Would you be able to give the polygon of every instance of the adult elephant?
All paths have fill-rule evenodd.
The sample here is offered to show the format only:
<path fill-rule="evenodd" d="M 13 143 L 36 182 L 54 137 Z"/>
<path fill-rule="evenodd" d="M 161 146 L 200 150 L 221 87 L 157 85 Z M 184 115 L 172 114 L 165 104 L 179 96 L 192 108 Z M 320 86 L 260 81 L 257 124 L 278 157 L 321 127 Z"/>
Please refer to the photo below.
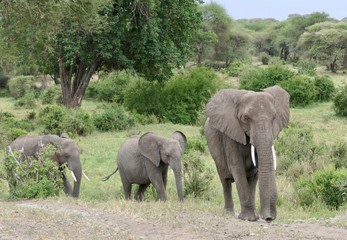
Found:
<path fill-rule="evenodd" d="M 162 201 L 166 201 L 167 199 L 166 189 L 167 181 L 168 165 L 172 168 L 175 178 L 178 196 L 180 201 L 184 200 L 182 185 L 182 165 L 181 161 L 186 145 L 186 137 L 182 132 L 177 131 L 172 134 L 172 139 L 168 139 L 150 132 L 146 133 L 141 136 L 133 136 L 127 139 L 121 146 L 117 155 L 117 169 L 103 180 L 109 179 L 119 169 L 121 179 L 123 186 L 126 200 L 130 199 L 132 184 L 139 184 L 139 188 L 135 196 L 136 200 L 141 201 L 147 187 L 152 183 L 157 193 L 157 198 Z"/>
<path fill-rule="evenodd" d="M 56 135 L 46 135 L 42 136 L 21 136 L 16 139 L 8 146 L 6 150 L 6 154 L 13 154 L 14 151 L 20 151 L 21 155 L 21 159 L 30 156 L 35 157 L 35 154 L 43 147 L 48 144 L 52 144 L 59 149 L 55 154 L 51 156 L 52 160 L 56 161 L 61 167 L 65 163 L 71 172 L 74 180 L 74 185 L 73 190 L 63 171 L 61 172 L 64 186 L 64 192 L 68 195 L 76 198 L 79 197 L 82 173 L 84 174 L 82 170 L 80 158 L 80 150 L 76 143 L 72 139 L 65 137 L 60 137 Z"/>
<path fill-rule="evenodd" d="M 255 197 L 256 185 L 259 177 L 260 211 L 261 218 L 267 221 L 273 221 L 276 217 L 276 212 L 277 194 L 275 177 L 276 161 L 276 157 L 274 151 L 274 140 L 282 129 L 287 126 L 290 118 L 289 103 L 289 94 L 284 90 L 277 86 L 264 89 L 263 92 L 257 92 L 242 90 L 221 90 L 216 95 L 211 98 L 206 107 L 206 112 L 207 120 L 205 124 L 205 134 L 210 152 L 215 163 L 223 188 L 225 209 L 234 213 L 234 208 L 231 190 L 231 183 L 235 181 L 240 201 L 241 207 L 241 211 L 238 217 L 243 220 L 256 221 L 258 217 L 255 211 Z"/>

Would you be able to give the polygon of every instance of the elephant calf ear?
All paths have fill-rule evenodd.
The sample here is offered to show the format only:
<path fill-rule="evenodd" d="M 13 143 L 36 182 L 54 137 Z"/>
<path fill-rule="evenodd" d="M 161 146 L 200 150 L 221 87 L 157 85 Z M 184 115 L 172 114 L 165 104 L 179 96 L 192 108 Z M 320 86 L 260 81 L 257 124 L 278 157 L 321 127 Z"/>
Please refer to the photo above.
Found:
<path fill-rule="evenodd" d="M 158 167 L 160 163 L 160 137 L 152 133 L 144 133 L 140 138 L 138 143 L 139 149 L 141 154 L 150 160 L 154 165 Z"/>
<path fill-rule="evenodd" d="M 182 150 L 182 154 L 185 151 L 186 145 L 187 140 L 185 135 L 180 131 L 176 131 L 172 134 L 172 138 L 177 140 L 179 143 Z"/>

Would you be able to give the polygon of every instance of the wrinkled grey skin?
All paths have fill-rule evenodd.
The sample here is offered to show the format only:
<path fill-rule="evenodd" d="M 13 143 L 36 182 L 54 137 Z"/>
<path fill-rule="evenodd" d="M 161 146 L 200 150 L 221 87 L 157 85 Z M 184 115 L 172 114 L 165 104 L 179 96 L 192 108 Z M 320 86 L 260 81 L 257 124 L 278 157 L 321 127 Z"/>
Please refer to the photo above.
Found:
<path fill-rule="evenodd" d="M 234 208 L 231 191 L 231 183 L 235 182 L 241 205 L 241 211 L 238 217 L 243 220 L 256 221 L 258 217 L 255 211 L 255 199 L 256 185 L 259 177 L 260 211 L 260 217 L 267 221 L 273 221 L 276 217 L 276 211 L 277 195 L 274 166 L 273 158 L 271 149 L 275 139 L 281 130 L 288 125 L 290 116 L 289 107 L 289 94 L 284 90 L 277 86 L 263 89 L 263 92 L 257 92 L 241 90 L 222 90 L 212 97 L 206 107 L 206 112 L 207 120 L 205 124 L 205 134 L 210 152 L 215 163 L 223 188 L 225 205 L 225 209 L 234 213 Z M 251 161 L 251 144 L 255 146 L 256 154 L 256 168 Z"/>
<path fill-rule="evenodd" d="M 31 156 L 35 156 L 36 152 L 41 148 L 50 143 L 62 150 L 52 156 L 52 160 L 58 162 L 59 166 L 66 163 L 68 168 L 73 172 L 77 180 L 74 184 L 73 190 L 63 171 L 62 173 L 62 177 L 64 185 L 64 192 L 68 195 L 76 198 L 79 197 L 80 186 L 81 182 L 82 171 L 80 159 L 80 150 L 76 143 L 72 139 L 64 137 L 60 137 L 56 135 L 46 135 L 42 136 L 21 136 L 16 139 L 8 146 L 6 150 L 7 155 L 10 147 L 11 147 L 12 151 L 21 151 L 22 157 Z"/>
<path fill-rule="evenodd" d="M 139 184 L 139 189 L 135 196 L 136 200 L 141 201 L 147 187 L 152 183 L 157 193 L 158 200 L 165 201 L 167 200 L 167 195 L 166 191 L 168 166 L 172 168 L 175 178 L 178 196 L 180 201 L 184 200 L 182 185 L 182 164 L 181 160 L 186 146 L 186 137 L 182 132 L 177 131 L 172 134 L 172 139 L 168 139 L 150 132 L 146 133 L 141 136 L 134 136 L 127 139 L 121 146 L 117 155 L 117 170 L 103 180 L 107 180 L 111 176 L 119 169 L 121 179 L 123 186 L 126 200 L 129 200 L 131 196 L 131 192 L 132 184 Z"/>

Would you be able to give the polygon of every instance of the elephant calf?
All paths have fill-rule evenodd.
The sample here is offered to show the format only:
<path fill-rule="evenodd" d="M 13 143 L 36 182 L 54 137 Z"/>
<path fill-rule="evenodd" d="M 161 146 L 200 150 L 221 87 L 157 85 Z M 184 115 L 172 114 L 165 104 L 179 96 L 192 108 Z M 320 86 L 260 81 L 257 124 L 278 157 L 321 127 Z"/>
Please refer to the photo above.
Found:
<path fill-rule="evenodd" d="M 69 170 L 71 170 L 74 181 L 75 181 L 73 189 L 72 188 L 64 173 L 62 171 L 62 177 L 64 185 L 64 191 L 66 194 L 77 198 L 79 195 L 81 181 L 81 177 L 83 173 L 80 160 L 80 150 L 76 143 L 72 139 L 64 137 L 60 137 L 56 135 L 46 135 L 42 136 L 21 136 L 16 139 L 8 146 L 6 150 L 6 154 L 13 154 L 14 151 L 21 151 L 21 157 L 24 158 L 28 156 L 33 156 L 43 147 L 47 144 L 52 144 L 60 149 L 59 151 L 52 156 L 52 160 L 56 161 L 60 166 L 66 163 Z"/>
<path fill-rule="evenodd" d="M 121 146 L 117 155 L 117 169 L 107 177 L 103 179 L 104 181 L 110 178 L 119 169 L 121 179 L 123 186 L 126 200 L 130 199 L 132 184 L 139 184 L 139 188 L 135 196 L 136 200 L 141 201 L 147 187 L 152 183 L 157 193 L 157 198 L 162 201 L 166 201 L 167 197 L 166 190 L 168 166 L 170 166 L 174 172 L 179 200 L 183 202 L 182 175 L 182 166 L 181 159 L 186 146 L 186 137 L 182 132 L 177 131 L 172 134 L 172 139 L 168 139 L 150 132 L 146 133 L 141 136 L 133 136 L 127 139 Z"/>

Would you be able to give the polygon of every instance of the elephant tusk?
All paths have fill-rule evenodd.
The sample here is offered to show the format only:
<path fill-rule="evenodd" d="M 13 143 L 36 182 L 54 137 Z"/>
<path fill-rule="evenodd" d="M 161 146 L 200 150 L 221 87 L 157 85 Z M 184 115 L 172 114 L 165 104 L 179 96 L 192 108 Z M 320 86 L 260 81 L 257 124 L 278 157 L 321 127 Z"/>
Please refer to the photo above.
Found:
<path fill-rule="evenodd" d="M 89 181 L 90 181 L 89 177 L 83 172 L 85 171 L 82 171 L 83 176 Z"/>
<path fill-rule="evenodd" d="M 254 166 L 256 167 L 255 152 L 255 148 L 252 144 L 251 146 L 251 155 L 252 161 Z"/>
<path fill-rule="evenodd" d="M 276 172 L 277 164 L 276 155 L 274 145 L 272 145 L 272 152 L 274 164 L 274 169 Z"/>
<path fill-rule="evenodd" d="M 72 176 L 75 182 L 77 182 L 77 180 L 72 170 L 71 172 Z"/>

